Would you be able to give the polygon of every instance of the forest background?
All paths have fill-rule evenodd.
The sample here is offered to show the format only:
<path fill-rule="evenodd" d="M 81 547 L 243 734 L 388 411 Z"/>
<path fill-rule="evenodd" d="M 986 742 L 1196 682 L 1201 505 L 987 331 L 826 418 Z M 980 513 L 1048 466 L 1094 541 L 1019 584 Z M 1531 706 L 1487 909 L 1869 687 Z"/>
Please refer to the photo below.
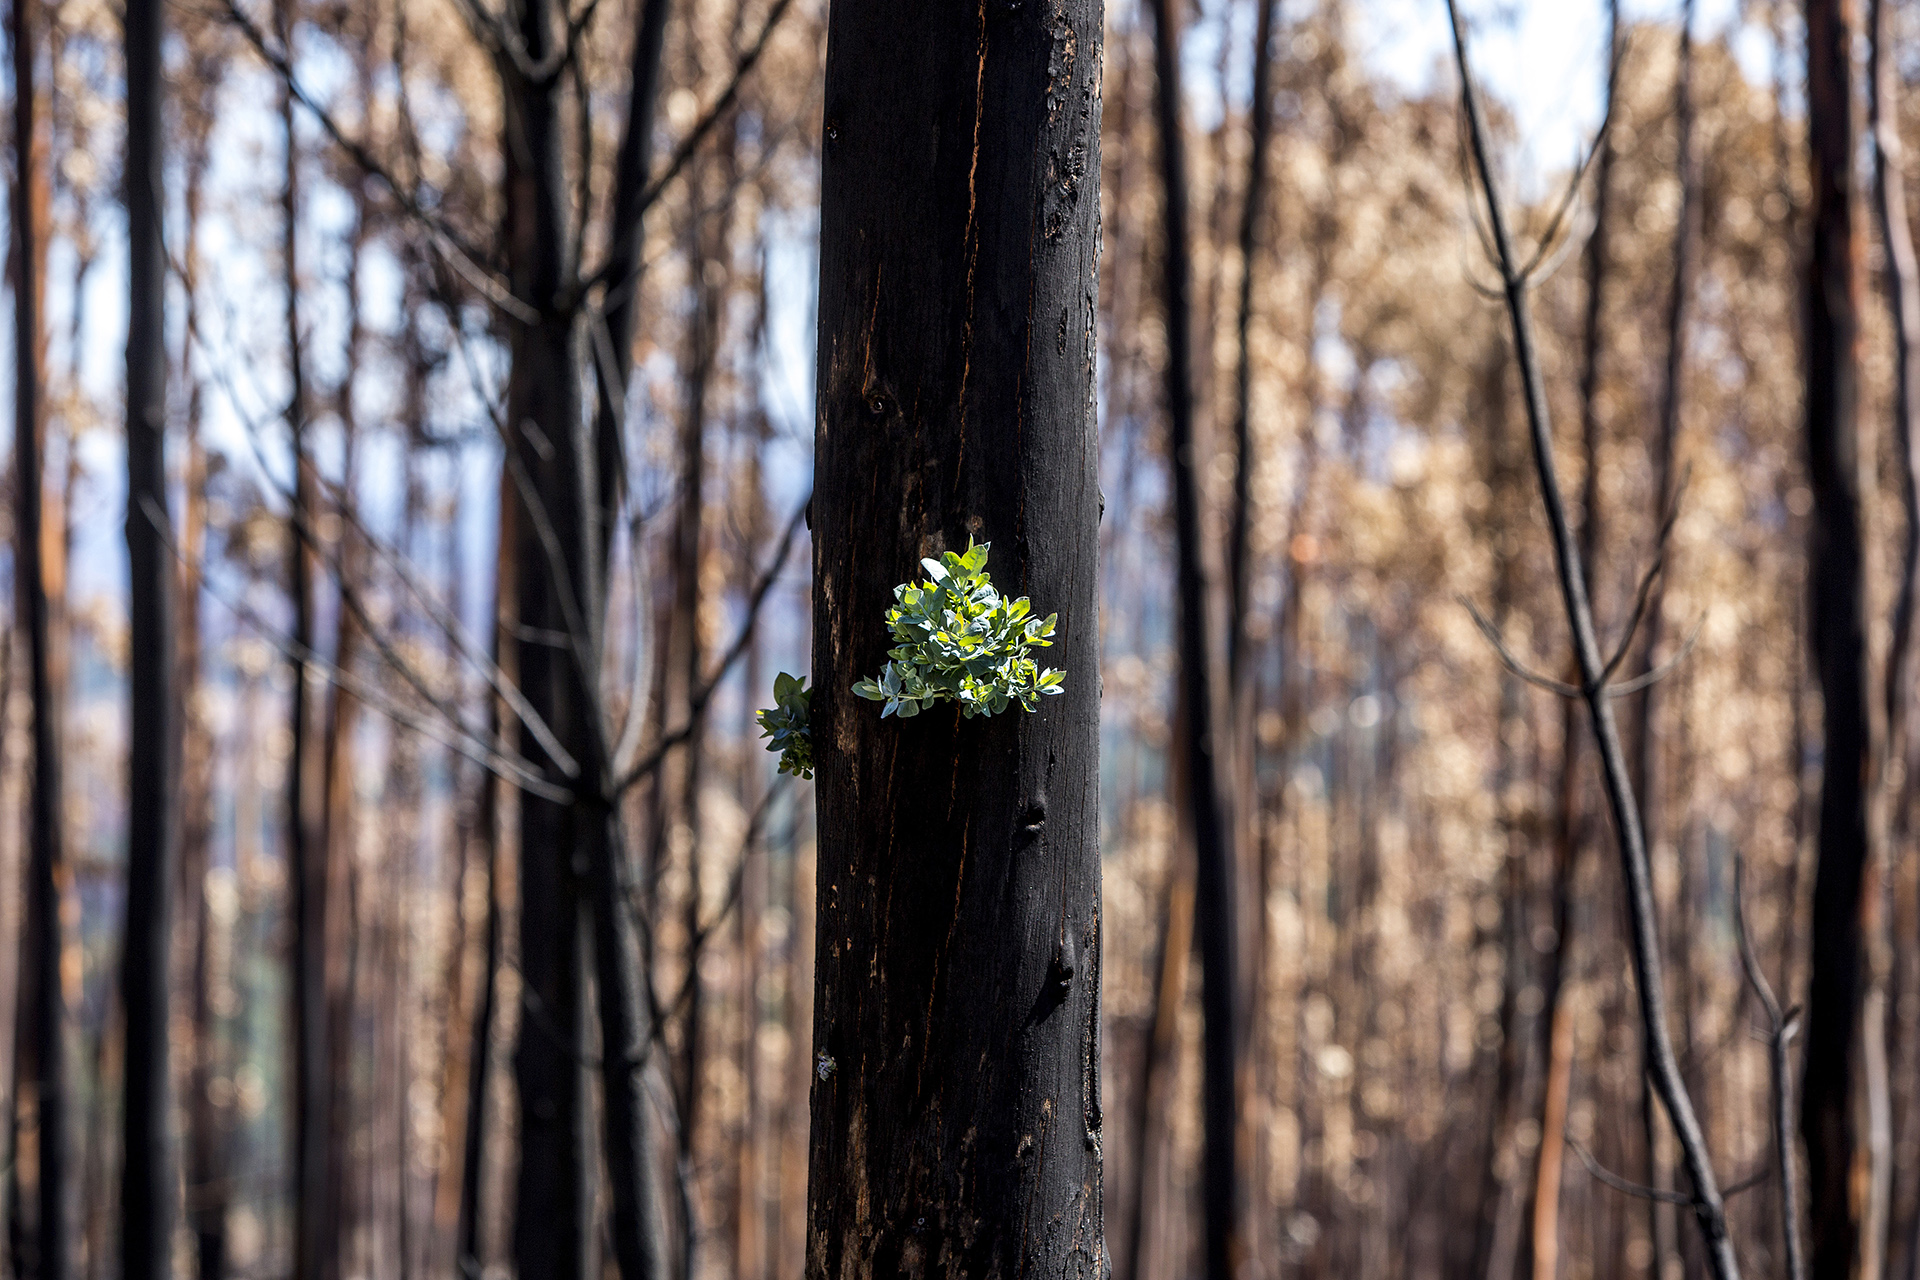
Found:
<path fill-rule="evenodd" d="M 1685 1203 L 1679 1153 L 1646 1086 L 1615 846 L 1584 720 L 1513 667 L 1572 679 L 1497 269 L 1488 259 L 1444 10 L 1411 2 L 1212 0 L 1178 16 L 1205 556 L 1232 639 L 1235 868 L 1245 1018 L 1237 1113 L 1247 1275 L 1560 1277 L 1707 1274 Z M 512 778 L 501 778 L 508 344 L 490 256 L 508 165 L 486 9 L 460 0 L 168 6 L 164 51 L 168 478 L 184 696 L 180 863 L 168 979 L 180 1142 L 176 1274 L 508 1274 L 517 1102 L 509 1059 L 529 1017 L 520 986 Z M 1730 1198 L 1728 1220 L 1752 1274 L 1783 1274 L 1770 1021 L 1741 960 L 1741 903 L 1757 967 L 1790 1007 L 1806 997 L 1818 866 L 1822 701 L 1810 653 L 1802 289 L 1812 208 L 1802 15 L 1787 4 L 1472 7 L 1473 51 L 1521 236 L 1544 268 L 1533 299 L 1560 460 L 1603 634 L 1631 633 L 1626 670 L 1661 677 L 1618 702 L 1646 823 L 1679 1064 Z M 753 719 L 779 671 L 806 671 L 825 5 L 821 0 L 678 0 L 667 6 L 625 388 L 601 686 L 644 869 L 646 971 L 661 1015 L 645 1093 L 655 1113 L 669 1275 L 792 1276 L 804 1272 L 815 886 L 811 784 L 775 774 Z M 122 336 L 127 329 L 122 12 L 99 0 L 14 0 L 11 383 L 27 352 L 38 388 L 39 560 L 57 772 L 39 771 L 23 528 L 10 498 L 0 635 L 0 957 L 31 953 L 35 791 L 51 776 L 60 837 L 43 940 L 62 1008 L 71 1274 L 118 1270 L 130 731 Z M 1172 480 L 1166 463 L 1167 250 L 1148 7 L 1106 10 L 1098 294 L 1104 1216 L 1113 1269 L 1128 1280 L 1201 1272 L 1205 1189 L 1195 867 L 1181 818 Z M 1842 1091 L 1862 1111 L 1853 1213 L 1866 1275 L 1920 1267 L 1920 865 L 1886 855 L 1869 869 L 1885 944 L 1863 1014 L 1882 1076 Z M 1869 646 L 1893 743 L 1877 778 L 1889 851 L 1910 843 L 1915 794 L 1901 710 L 1913 691 L 1889 672 L 1912 527 L 1884 231 L 1860 166 L 1861 446 Z M 609 236 L 641 4 L 587 4 L 565 67 L 566 172 L 590 260 Z M 0 1271 L 49 1275 L 35 1209 L 43 1111 L 18 1056 L 32 1045 L 30 962 L 0 985 L 0 1081 L 9 1082 L 8 1246 Z M 308 944 L 331 1056 L 324 1062 L 323 1230 L 301 1226 L 294 957 Z M 1885 0 L 1873 47 L 1898 132 L 1915 136 L 1920 7 Z M 306 842 L 327 910 L 310 929 L 299 904 L 294 843 Z M 44 302 L 22 331 L 22 278 Z M 1265 82 L 1270 123 L 1257 126 L 1254 85 Z"/>

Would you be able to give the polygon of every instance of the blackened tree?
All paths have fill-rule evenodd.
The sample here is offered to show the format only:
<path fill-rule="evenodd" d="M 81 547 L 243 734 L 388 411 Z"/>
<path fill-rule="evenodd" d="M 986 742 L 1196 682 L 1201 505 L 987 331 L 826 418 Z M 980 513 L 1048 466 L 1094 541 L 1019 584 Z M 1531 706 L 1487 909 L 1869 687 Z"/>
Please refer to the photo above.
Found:
<path fill-rule="evenodd" d="M 1100 865 L 1097 834 L 1097 486 L 1094 388 L 1102 10 L 1097 0 L 979 6 L 837 0 L 830 9 L 825 97 L 816 453 L 813 736 L 818 767 L 818 907 L 808 1275 L 1104 1274 L 1099 1060 Z M 1065 692 L 1036 711 L 966 719 L 948 702 L 899 721 L 849 691 L 886 662 L 885 610 L 920 558 L 964 549 L 969 538 L 991 543 L 995 583 L 1060 620 L 1047 664 L 1065 670 Z"/>

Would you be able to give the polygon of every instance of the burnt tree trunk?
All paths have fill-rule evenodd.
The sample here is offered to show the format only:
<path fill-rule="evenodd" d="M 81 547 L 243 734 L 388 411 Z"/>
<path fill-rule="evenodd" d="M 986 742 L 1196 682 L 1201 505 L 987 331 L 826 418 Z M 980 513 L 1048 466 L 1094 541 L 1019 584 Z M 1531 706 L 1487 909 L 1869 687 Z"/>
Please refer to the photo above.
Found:
<path fill-rule="evenodd" d="M 174 645 L 174 578 L 165 458 L 167 354 L 163 343 L 166 270 L 162 233 L 164 143 L 160 49 L 163 22 L 161 0 L 129 0 L 125 12 L 127 147 L 125 179 L 130 247 L 126 403 L 128 483 L 126 522 L 130 576 L 130 684 L 128 893 L 122 980 L 126 1025 L 123 1185 L 121 1210 L 123 1276 L 159 1280 L 172 1274 L 175 1173 L 172 1157 L 169 998 L 171 920 L 178 852 L 178 779 L 180 737 Z"/>
<path fill-rule="evenodd" d="M 39 384 L 44 349 L 39 308 L 45 249 L 39 238 L 47 223 L 45 157 L 36 131 L 35 0 L 12 0 L 14 166 L 10 214 L 12 229 L 10 271 L 15 300 L 15 574 L 18 616 L 26 633 L 32 714 L 27 885 L 20 960 L 13 1106 L 16 1215 L 32 1223 L 30 1235 L 15 1241 L 13 1264 L 17 1275 L 43 1280 L 64 1280 L 73 1273 L 72 1205 L 67 1134 L 68 1075 L 64 1045 L 66 1014 L 60 979 L 61 764 L 43 509 L 43 422 Z M 30 1124 L 36 1156 L 29 1178 L 19 1132 Z"/>
<path fill-rule="evenodd" d="M 516 649 L 522 690 L 587 779 L 597 779 L 591 675 L 596 636 L 587 630 L 596 580 L 590 571 L 592 467 L 581 411 L 580 367 L 570 289 L 576 276 L 562 142 L 562 89 L 558 78 L 535 78 L 508 68 L 506 79 L 506 235 L 514 294 L 532 311 L 511 324 L 507 416 L 516 508 L 518 621 L 526 630 L 564 637 L 559 643 L 520 642 Z M 573 1280 L 588 1274 L 593 1165 L 587 1080 L 586 889 L 606 847 L 605 805 L 589 803 L 583 786 L 572 803 L 523 793 L 520 816 L 520 958 L 524 1006 L 514 1064 L 520 1103 L 520 1155 L 513 1250 L 518 1275 Z M 523 0 L 514 9 L 514 30 L 535 65 L 552 54 L 557 35 L 549 0 Z M 540 765 L 557 764 L 524 726 L 519 750 Z"/>
<path fill-rule="evenodd" d="M 1103 1275 L 1099 988 L 1097 529 L 1099 513 L 1094 388 L 1102 10 L 1098 0 L 1019 6 L 837 0 L 830 9 L 825 94 L 816 455 L 813 734 L 818 765 L 818 902 L 808 1276 Z M 1037 711 L 966 720 L 948 703 L 902 723 L 848 691 L 886 662 L 885 610 L 920 558 L 964 547 L 969 536 L 992 542 L 995 583 L 1061 619 L 1049 663 L 1066 671 L 1065 693 Z"/>
<path fill-rule="evenodd" d="M 196 1243 L 195 1275 L 201 1280 L 223 1280 L 227 1273 L 227 1215 L 233 1192 L 229 1178 L 231 1114 L 212 1082 L 229 1066 L 222 1051 L 220 1028 L 223 1000 L 215 996 L 229 981 L 233 920 L 211 908 L 208 877 L 215 818 L 212 796 L 214 740 L 207 724 L 185 714 L 201 684 L 202 633 L 199 568 L 205 549 L 209 461 L 203 433 L 203 399 L 190 340 L 181 348 L 180 379 L 186 390 L 187 457 L 179 545 L 187 576 L 178 596 L 176 654 L 182 739 L 181 760 L 179 919 L 192 929 L 189 982 L 192 1055 L 186 1079 L 188 1127 L 184 1174 L 187 1219 Z M 182 113 L 188 122 L 184 151 L 184 329 L 188 335 L 197 329 L 198 233 L 212 122 L 213 71 L 202 65 L 196 68 L 202 96 Z"/>
<path fill-rule="evenodd" d="M 650 1280 L 662 1272 L 653 1170 L 652 1129 L 643 1079 L 654 1033 L 642 1009 L 652 1007 L 639 962 L 643 949 L 628 905 L 633 900 L 630 863 L 614 801 L 595 802 L 587 813 L 599 838 L 593 842 L 593 900 L 595 981 L 603 1047 L 601 1078 L 604 1146 L 611 1191 L 612 1252 L 623 1280 Z M 637 18 L 630 70 L 628 109 L 616 155 L 608 258 L 602 272 L 609 283 L 590 343 L 598 372 L 593 471 L 585 490 L 596 495 L 599 516 L 586 536 L 596 582 L 603 580 L 625 464 L 624 402 L 630 374 L 654 116 L 669 0 L 644 0 Z"/>
<path fill-rule="evenodd" d="M 1813 213 L 1812 255 L 1806 285 L 1806 430 L 1813 505 L 1809 548 L 1810 638 L 1824 703 L 1824 744 L 1801 1126 L 1807 1147 L 1812 1276 L 1848 1275 L 1859 1234 L 1848 1190 L 1854 1165 L 1853 1094 L 1863 985 L 1861 911 L 1868 847 L 1867 805 L 1871 769 L 1858 414 L 1859 273 L 1854 204 L 1856 130 L 1852 107 L 1852 7 L 1847 0 L 1807 0 L 1808 127 Z"/>
<path fill-rule="evenodd" d="M 1179 69 L 1179 24 L 1173 0 L 1153 0 L 1157 83 L 1156 106 L 1164 198 L 1163 299 L 1166 314 L 1168 446 L 1174 495 L 1178 574 L 1180 680 L 1186 713 L 1181 745 L 1188 785 L 1188 813 L 1196 859 L 1196 933 L 1202 961 L 1204 1119 L 1203 1192 L 1206 1274 L 1210 1280 L 1228 1280 L 1239 1268 L 1239 1202 L 1235 1091 L 1238 1005 L 1234 830 L 1224 805 L 1208 621 L 1208 590 L 1202 562 L 1201 499 L 1193 401 L 1190 257 Z"/>
<path fill-rule="evenodd" d="M 333 1280 L 339 1257 L 339 1203 L 334 1165 L 333 1059 L 329 1043 L 328 857 L 322 819 L 324 800 L 321 756 L 316 749 L 308 668 L 315 638 L 311 547 L 297 532 L 310 528 L 314 510 L 313 477 L 307 461 L 307 398 L 299 300 L 298 254 L 299 174 L 293 91 L 283 82 L 279 105 L 286 150 L 282 204 L 285 317 L 290 385 L 286 412 L 294 471 L 289 542 L 289 574 L 293 621 L 291 741 L 287 780 L 288 873 L 291 887 L 292 1087 L 295 1220 L 293 1280 Z M 298 0 L 277 0 L 274 11 L 276 33 L 290 61 Z"/>

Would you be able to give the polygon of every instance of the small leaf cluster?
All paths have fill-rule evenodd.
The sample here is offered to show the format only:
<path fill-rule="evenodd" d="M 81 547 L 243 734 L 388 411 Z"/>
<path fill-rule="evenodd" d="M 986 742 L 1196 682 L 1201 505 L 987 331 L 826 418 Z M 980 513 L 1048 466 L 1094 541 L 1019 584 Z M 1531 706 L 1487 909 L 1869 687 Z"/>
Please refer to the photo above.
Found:
<path fill-rule="evenodd" d="M 776 678 L 774 689 L 775 706 L 755 713 L 764 737 L 769 739 L 766 750 L 780 753 L 778 772 L 809 780 L 813 777 L 814 765 L 810 725 L 810 691 L 805 688 L 805 679 L 782 672 Z"/>
<path fill-rule="evenodd" d="M 929 578 L 895 587 L 896 604 L 887 611 L 886 621 L 896 643 L 881 674 L 853 685 L 856 696 L 886 703 L 881 716 L 913 717 L 935 702 L 957 700 L 965 717 L 996 714 L 1016 703 L 1027 712 L 1035 711 L 1041 697 L 1063 693 L 1064 672 L 1040 667 L 1030 655 L 1031 649 L 1051 646 L 1057 615 L 1033 618 L 1028 598 L 1006 599 L 995 589 L 986 568 L 991 544 L 970 541 L 966 552 L 920 561 Z"/>

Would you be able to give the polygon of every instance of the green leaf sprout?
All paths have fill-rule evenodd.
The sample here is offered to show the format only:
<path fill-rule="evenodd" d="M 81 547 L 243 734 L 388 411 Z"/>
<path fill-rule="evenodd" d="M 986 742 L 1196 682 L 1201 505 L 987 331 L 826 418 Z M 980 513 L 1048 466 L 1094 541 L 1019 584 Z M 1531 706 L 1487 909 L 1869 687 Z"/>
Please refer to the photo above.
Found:
<path fill-rule="evenodd" d="M 764 737 L 769 739 L 766 750 L 780 753 L 778 772 L 810 780 L 814 775 L 814 765 L 810 726 L 810 691 L 805 688 L 805 679 L 782 672 L 776 678 L 774 689 L 775 708 L 758 710 L 756 716 Z"/>
<path fill-rule="evenodd" d="M 1029 654 L 1032 648 L 1051 646 L 1057 615 L 1033 618 L 1027 597 L 1007 600 L 994 587 L 986 568 L 991 544 L 970 541 L 966 552 L 920 561 L 929 576 L 926 581 L 903 583 L 895 588 L 896 605 L 887 611 L 886 621 L 896 643 L 881 674 L 854 684 L 852 692 L 863 698 L 886 703 L 881 716 L 913 717 L 937 701 L 957 700 L 965 717 L 996 714 L 1016 703 L 1027 712 L 1036 711 L 1040 698 L 1063 693 L 1064 672 L 1040 668 Z"/>

